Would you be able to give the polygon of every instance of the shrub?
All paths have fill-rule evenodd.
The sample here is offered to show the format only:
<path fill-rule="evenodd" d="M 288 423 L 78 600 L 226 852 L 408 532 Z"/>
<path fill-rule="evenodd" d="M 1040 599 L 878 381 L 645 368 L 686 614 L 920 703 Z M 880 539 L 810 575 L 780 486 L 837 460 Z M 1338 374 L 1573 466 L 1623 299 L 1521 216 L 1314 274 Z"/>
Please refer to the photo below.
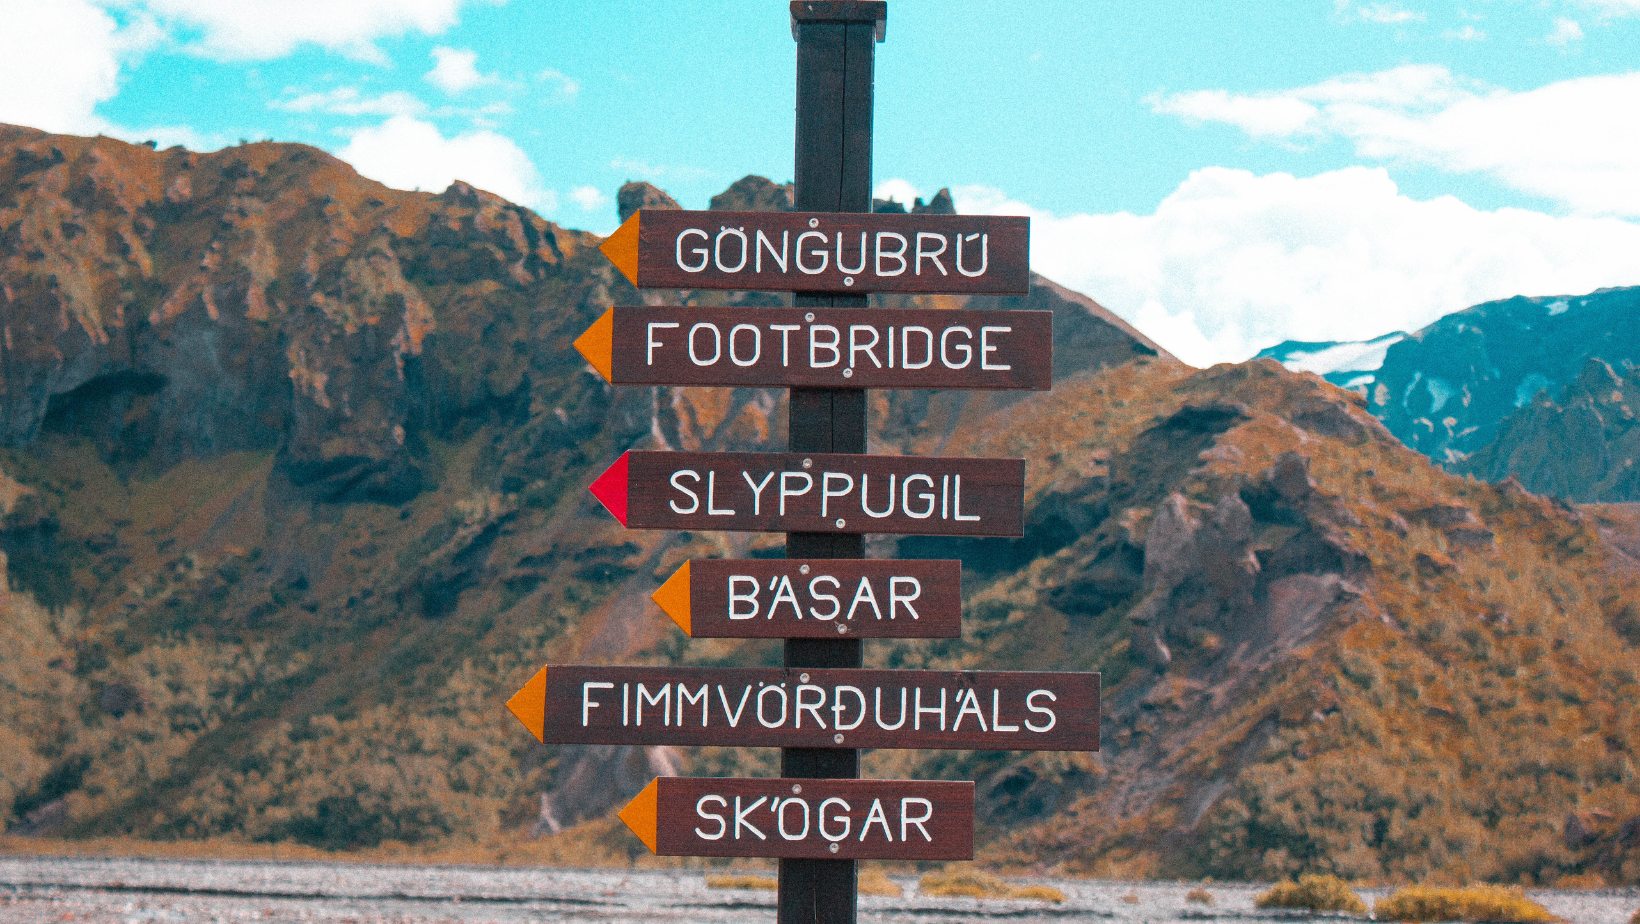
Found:
<path fill-rule="evenodd" d="M 956 897 L 1022 899 L 1061 902 L 1066 898 L 1060 890 L 1046 886 L 1015 886 L 999 878 L 978 871 L 942 871 L 925 874 L 919 882 L 919 891 L 925 895 L 940 897 Z"/>
<path fill-rule="evenodd" d="M 1559 921 L 1542 906 L 1526 897 L 1521 889 L 1480 886 L 1464 888 L 1413 887 L 1399 890 L 1374 904 L 1373 913 L 1378 919 L 1412 922 L 1511 922 L 1515 924 L 1535 924 Z"/>
<path fill-rule="evenodd" d="M 1212 894 L 1208 890 L 1201 888 L 1193 888 L 1186 896 L 1186 901 L 1192 903 L 1206 905 L 1212 905 L 1214 901 Z"/>
<path fill-rule="evenodd" d="M 1255 906 L 1261 908 L 1293 908 L 1317 911 L 1341 911 L 1362 914 L 1367 913 L 1367 906 L 1349 887 L 1343 879 L 1329 875 L 1303 875 L 1296 881 L 1281 882 L 1255 898 Z"/>
<path fill-rule="evenodd" d="M 859 870 L 858 877 L 858 893 L 862 895 L 872 895 L 892 897 L 903 897 L 904 889 L 880 870 L 875 868 L 867 868 Z"/>
<path fill-rule="evenodd" d="M 709 874 L 705 878 L 707 888 L 720 889 L 777 890 L 778 886 L 777 880 L 768 876 L 753 874 Z"/>

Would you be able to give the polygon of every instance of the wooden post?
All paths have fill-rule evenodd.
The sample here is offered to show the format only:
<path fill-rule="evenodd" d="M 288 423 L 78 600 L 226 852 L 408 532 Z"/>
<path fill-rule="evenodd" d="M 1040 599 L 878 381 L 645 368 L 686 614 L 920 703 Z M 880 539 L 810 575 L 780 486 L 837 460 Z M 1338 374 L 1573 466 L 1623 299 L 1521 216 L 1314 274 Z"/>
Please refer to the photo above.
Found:
<path fill-rule="evenodd" d="M 794 209 L 817 212 L 871 212 L 874 43 L 882 36 L 887 2 L 815 2 L 799 0 L 789 5 L 797 51 Z M 779 860 L 778 924 L 855 924 L 858 887 L 854 860 Z M 789 452 L 866 452 L 866 402 L 863 390 L 792 388 L 789 400 Z M 859 778 L 859 751 L 845 748 L 783 748 L 782 777 Z M 863 666 L 860 640 L 788 639 L 784 644 L 784 664 L 789 667 L 845 668 Z M 792 558 L 863 558 L 863 536 L 789 532 L 785 555 Z M 865 307 L 866 297 L 799 293 L 794 296 L 796 307 Z"/>

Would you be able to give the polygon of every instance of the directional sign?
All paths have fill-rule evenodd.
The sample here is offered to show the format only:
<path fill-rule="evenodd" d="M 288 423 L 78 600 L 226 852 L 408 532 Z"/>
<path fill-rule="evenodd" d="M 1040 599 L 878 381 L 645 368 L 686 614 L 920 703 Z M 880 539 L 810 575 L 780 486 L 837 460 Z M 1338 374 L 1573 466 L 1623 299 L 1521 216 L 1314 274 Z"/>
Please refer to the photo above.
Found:
<path fill-rule="evenodd" d="M 704 559 L 686 561 L 651 597 L 686 634 L 694 638 L 955 638 L 961 636 L 960 560 L 752 559 L 748 560 Z"/>
<path fill-rule="evenodd" d="M 900 781 L 836 779 L 731 779 L 658 777 L 618 813 L 622 821 L 657 855 L 680 856 L 858 859 L 963 860 L 973 857 L 974 784 L 970 782 Z"/>
<path fill-rule="evenodd" d="M 656 668 L 555 665 L 543 668 L 508 703 L 509 708 L 543 743 L 1029 750 L 1097 751 L 1100 725 L 1099 673 L 940 671 L 771 668 Z"/>
<path fill-rule="evenodd" d="M 982 536 L 1022 536 L 1023 523 L 1024 462 L 1020 459 L 983 459 L 792 453 L 687 453 L 632 451 L 624 454 L 589 487 L 590 492 L 626 527 L 680 530 L 777 531 Z"/>
<path fill-rule="evenodd" d="M 575 342 L 575 347 L 607 380 L 616 385 L 654 385 L 956 389 L 1050 389 L 1052 374 L 1052 312 L 909 309 L 632 307 L 612 307 Z"/>
<path fill-rule="evenodd" d="M 638 288 L 765 290 L 848 293 L 889 292 L 1020 295 L 1029 294 L 1029 218 L 1017 217 L 902 214 L 692 211 L 643 209 L 633 214 L 599 249 Z"/>

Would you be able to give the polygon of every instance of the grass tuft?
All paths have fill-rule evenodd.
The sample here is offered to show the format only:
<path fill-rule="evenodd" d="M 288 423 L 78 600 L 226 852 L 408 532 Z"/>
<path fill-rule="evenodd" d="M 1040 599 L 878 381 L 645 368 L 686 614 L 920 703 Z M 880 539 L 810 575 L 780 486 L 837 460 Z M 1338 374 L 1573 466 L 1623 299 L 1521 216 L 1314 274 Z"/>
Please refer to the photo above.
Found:
<path fill-rule="evenodd" d="M 1215 902 L 1211 892 L 1203 888 L 1193 888 L 1186 896 L 1186 901 L 1190 903 L 1206 905 L 1211 905 Z"/>
<path fill-rule="evenodd" d="M 776 879 L 766 876 L 754 874 L 710 874 L 705 877 L 706 887 L 714 889 L 734 889 L 774 891 L 779 887 Z"/>
<path fill-rule="evenodd" d="M 1374 904 L 1373 913 L 1377 919 L 1411 922 L 1509 922 L 1513 924 L 1548 924 L 1559 920 L 1542 906 L 1526 897 L 1521 889 L 1489 886 L 1462 888 L 1411 887 L 1399 890 Z"/>
<path fill-rule="evenodd" d="M 904 889 L 880 870 L 875 868 L 864 868 L 858 872 L 858 894 L 892 897 L 903 897 Z"/>
<path fill-rule="evenodd" d="M 972 871 L 943 871 L 924 874 L 919 883 L 919 892 L 924 895 L 939 897 L 961 897 L 1034 900 L 1057 902 L 1065 902 L 1065 895 L 1058 889 L 1042 885 L 1016 886 L 999 878 L 982 872 Z"/>
<path fill-rule="evenodd" d="M 1367 913 L 1367 905 L 1349 887 L 1343 879 L 1329 875 L 1304 875 L 1297 880 L 1279 883 L 1254 899 L 1257 908 L 1288 908 L 1318 911 L 1341 911 L 1359 914 Z"/>

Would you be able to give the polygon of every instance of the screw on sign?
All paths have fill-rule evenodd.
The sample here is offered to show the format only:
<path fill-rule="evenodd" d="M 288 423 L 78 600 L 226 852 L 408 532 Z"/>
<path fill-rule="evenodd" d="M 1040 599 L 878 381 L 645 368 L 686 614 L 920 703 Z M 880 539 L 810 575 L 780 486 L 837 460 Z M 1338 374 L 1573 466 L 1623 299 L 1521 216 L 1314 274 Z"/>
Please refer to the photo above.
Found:
<path fill-rule="evenodd" d="M 600 248 L 631 283 L 640 288 L 763 290 L 848 293 L 863 292 L 1024 295 L 1029 293 L 1029 221 L 1018 217 L 893 214 L 865 214 L 640 210 L 631 216 Z"/>
<path fill-rule="evenodd" d="M 1048 389 L 1051 382 L 1052 312 L 1043 311 L 905 309 L 890 311 L 849 308 L 711 308 L 658 306 L 615 307 L 608 310 L 573 345 L 606 380 L 619 385 L 664 385 L 932 389 Z"/>
<path fill-rule="evenodd" d="M 663 777 L 654 779 L 618 814 L 622 821 L 657 855 L 683 856 L 851 859 L 972 860 L 974 791 L 972 782 L 754 779 L 703 779 Z"/>
<path fill-rule="evenodd" d="M 960 637 L 961 591 L 961 562 L 954 560 L 756 559 L 750 560 L 686 560 L 651 597 L 690 638 L 953 638 Z"/>

